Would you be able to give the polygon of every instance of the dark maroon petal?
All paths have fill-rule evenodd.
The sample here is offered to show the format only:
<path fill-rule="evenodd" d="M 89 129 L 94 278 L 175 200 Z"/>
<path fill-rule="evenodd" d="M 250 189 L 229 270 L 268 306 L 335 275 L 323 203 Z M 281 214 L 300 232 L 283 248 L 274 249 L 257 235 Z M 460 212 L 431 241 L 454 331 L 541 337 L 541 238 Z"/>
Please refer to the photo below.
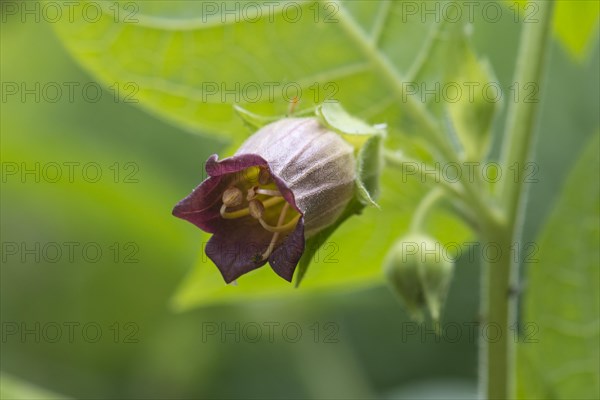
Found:
<path fill-rule="evenodd" d="M 263 166 L 267 167 L 268 163 L 261 157 L 255 154 L 242 154 L 226 158 L 218 162 L 218 158 L 217 154 L 210 156 L 206 163 L 205 169 L 209 176 L 215 177 L 242 171 L 247 168 L 255 166 Z"/>
<path fill-rule="evenodd" d="M 296 211 L 302 215 L 304 215 L 303 211 L 299 209 L 296 204 L 295 197 L 293 193 L 284 182 L 282 179 L 281 179 L 270 170 L 273 180 L 275 183 L 285 201 L 291 205 Z"/>
<path fill-rule="evenodd" d="M 219 269 L 225 281 L 228 283 L 248 272 L 260 267 L 266 263 L 266 260 L 262 260 L 262 254 L 267 249 L 273 234 L 265 230 L 252 217 L 246 217 L 234 220 L 223 220 L 223 224 L 220 225 L 218 230 L 211 238 L 207 244 L 205 250 L 207 255 Z"/>
<path fill-rule="evenodd" d="M 221 196 L 227 185 L 221 176 L 217 177 L 210 177 L 204 181 L 174 207 L 172 214 L 177 217 L 189 221 L 203 230 L 210 233 L 214 233 L 216 224 L 221 218 L 219 211 L 221 200 Z"/>
<path fill-rule="evenodd" d="M 295 229 L 275 251 L 271 255 L 269 258 L 269 263 L 274 271 L 283 278 L 291 282 L 296 267 L 304 251 L 305 244 L 304 231 L 304 220 L 302 216 L 298 222 Z"/>

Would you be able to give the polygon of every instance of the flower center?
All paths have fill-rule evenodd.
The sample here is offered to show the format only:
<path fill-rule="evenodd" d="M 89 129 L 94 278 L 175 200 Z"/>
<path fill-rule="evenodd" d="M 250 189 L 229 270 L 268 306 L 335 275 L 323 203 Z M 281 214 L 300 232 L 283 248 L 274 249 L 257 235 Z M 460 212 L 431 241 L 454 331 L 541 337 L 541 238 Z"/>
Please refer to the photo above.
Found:
<path fill-rule="evenodd" d="M 240 172 L 242 173 L 232 180 L 232 184 L 223 192 L 220 213 L 223 219 L 238 219 L 249 215 L 256 220 L 267 231 L 273 233 L 269 246 L 261 256 L 261 261 L 267 259 L 274 249 L 281 235 L 293 231 L 300 217 L 299 213 L 295 209 L 290 210 L 290 206 L 279 191 L 267 169 L 263 167 L 252 167 Z"/>

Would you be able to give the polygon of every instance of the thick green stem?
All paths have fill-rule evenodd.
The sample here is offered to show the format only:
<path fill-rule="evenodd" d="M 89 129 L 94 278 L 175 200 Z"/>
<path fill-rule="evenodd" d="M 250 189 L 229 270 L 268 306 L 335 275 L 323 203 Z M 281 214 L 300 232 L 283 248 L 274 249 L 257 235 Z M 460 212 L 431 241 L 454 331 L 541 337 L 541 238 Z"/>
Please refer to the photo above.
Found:
<path fill-rule="evenodd" d="M 525 197 L 523 190 L 523 179 L 527 162 L 530 156 L 539 104 L 539 100 L 535 99 L 533 101 L 517 98 L 515 102 L 511 103 L 508 112 L 502 152 L 502 166 L 504 170 L 501 191 L 502 199 L 508 221 L 516 221 L 520 204 Z M 522 87 L 533 84 L 541 94 L 541 80 L 546 58 L 547 43 L 551 32 L 551 22 L 554 0 L 537 1 L 539 10 L 536 16 L 539 21 L 524 24 L 514 80 L 516 84 Z M 516 168 L 515 173 L 508 173 L 511 168 Z"/>
<path fill-rule="evenodd" d="M 480 337 L 480 346 L 479 373 L 481 397 L 487 399 L 500 399 L 504 400 L 514 398 L 514 356 L 515 350 L 512 341 L 513 337 L 509 330 L 513 323 L 514 317 L 512 311 L 513 307 L 509 303 L 513 301 L 510 295 L 511 243 L 506 227 L 502 226 L 493 233 L 484 237 L 484 245 L 480 248 L 489 248 L 497 250 L 498 254 L 488 254 L 482 250 L 483 254 L 481 312 L 484 317 Z"/>
<path fill-rule="evenodd" d="M 526 163 L 530 156 L 539 105 L 537 102 L 530 103 L 520 100 L 511 104 L 508 112 L 501 166 L 505 169 L 500 194 L 500 201 L 505 217 L 505 222 L 488 231 L 485 239 L 502 252 L 497 258 L 485 260 L 482 283 L 482 314 L 484 318 L 484 327 L 482 331 L 480 369 L 481 390 L 486 399 L 514 399 L 515 344 L 509 331 L 516 321 L 516 298 L 513 288 L 518 287 L 518 274 L 519 260 L 513 259 L 513 246 L 518 246 L 521 234 L 523 210 L 526 196 L 526 189 L 520 179 L 511 179 L 515 176 L 521 177 Z M 537 14 L 538 22 L 524 24 L 516 66 L 515 81 L 519 86 L 531 83 L 540 86 L 546 59 L 546 51 L 551 31 L 551 23 L 553 0 L 537 1 L 539 10 Z M 495 327 L 502 334 L 498 341 L 485 335 L 486 331 L 490 334 Z M 508 168 L 514 168 L 518 173 L 508 174 Z"/>

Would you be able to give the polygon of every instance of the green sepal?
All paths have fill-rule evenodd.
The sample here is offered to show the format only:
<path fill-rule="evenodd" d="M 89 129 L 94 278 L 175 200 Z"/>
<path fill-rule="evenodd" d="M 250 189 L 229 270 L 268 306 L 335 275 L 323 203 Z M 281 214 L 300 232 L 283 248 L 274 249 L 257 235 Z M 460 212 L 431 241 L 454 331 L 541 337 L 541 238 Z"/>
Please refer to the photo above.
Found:
<path fill-rule="evenodd" d="M 341 106 L 339 102 L 329 101 L 316 107 L 315 113 L 323 125 L 340 134 L 358 151 L 373 135 L 385 136 L 385 127 L 379 126 L 372 126 L 357 118 L 352 116 Z"/>
<path fill-rule="evenodd" d="M 253 113 L 237 104 L 236 103 L 233 107 L 237 114 L 248 128 L 253 132 L 259 129 L 268 124 L 276 121 L 284 117 L 282 116 L 264 116 L 254 113 Z"/>
<path fill-rule="evenodd" d="M 354 147 L 357 160 L 357 167 L 356 194 L 361 204 L 366 205 L 378 206 L 375 201 L 379 193 L 379 178 L 382 167 L 382 143 L 386 133 L 384 126 L 372 126 L 346 112 L 338 102 L 326 102 L 316 107 L 315 113 L 323 125 L 338 133 L 349 143 Z"/>
<path fill-rule="evenodd" d="M 257 114 L 250 111 L 237 104 L 236 103 L 233 107 L 238 116 L 241 118 L 244 123 L 253 133 L 264 126 L 282 119 L 285 118 L 294 117 L 309 116 L 314 115 L 316 109 L 312 108 L 303 110 L 299 110 L 292 115 L 281 115 L 271 116 L 273 115 L 266 116 Z"/>
<path fill-rule="evenodd" d="M 375 201 L 379 195 L 379 179 L 383 166 L 383 144 L 382 135 L 372 135 L 366 142 L 358 152 L 357 161 L 357 177 L 356 184 L 358 200 L 364 205 L 370 205 L 379 208 L 379 206 Z"/>

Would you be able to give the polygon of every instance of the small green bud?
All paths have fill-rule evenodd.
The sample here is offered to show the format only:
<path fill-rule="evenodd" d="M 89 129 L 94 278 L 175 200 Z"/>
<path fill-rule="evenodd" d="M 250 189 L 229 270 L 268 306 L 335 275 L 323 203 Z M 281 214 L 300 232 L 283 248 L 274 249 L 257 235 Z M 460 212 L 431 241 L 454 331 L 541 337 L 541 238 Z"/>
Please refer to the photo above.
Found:
<path fill-rule="evenodd" d="M 441 244 L 431 237 L 420 234 L 410 234 L 400 239 L 393 245 L 384 262 L 384 272 L 391 288 L 401 299 L 412 318 L 418 320 L 423 320 L 423 311 L 427 308 L 433 320 L 437 321 L 446 298 L 453 271 L 453 263 L 445 257 Z"/>

